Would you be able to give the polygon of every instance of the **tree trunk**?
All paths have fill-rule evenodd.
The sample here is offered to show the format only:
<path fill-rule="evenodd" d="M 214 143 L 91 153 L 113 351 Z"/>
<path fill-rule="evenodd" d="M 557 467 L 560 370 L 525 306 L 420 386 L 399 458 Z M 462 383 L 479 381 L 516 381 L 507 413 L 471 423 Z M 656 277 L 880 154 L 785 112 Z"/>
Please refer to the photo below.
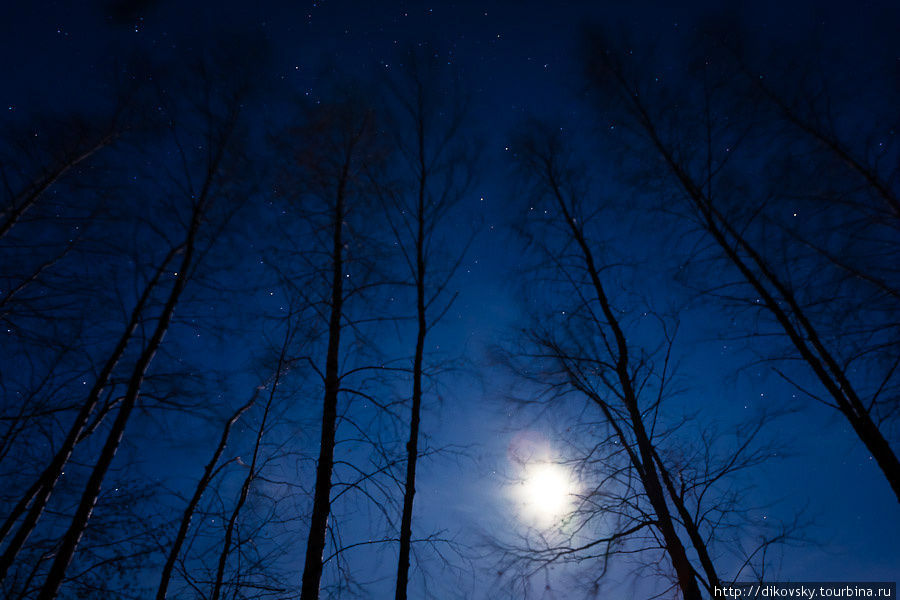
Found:
<path fill-rule="evenodd" d="M 697 524 L 692 517 L 682 497 L 678 494 L 668 470 L 663 463 L 659 455 L 654 448 L 654 456 L 662 479 L 671 500 L 677 511 L 703 569 L 706 574 L 708 592 L 712 595 L 716 586 L 718 586 L 720 581 L 711 558 L 709 551 Z"/>
<path fill-rule="evenodd" d="M 183 248 L 179 246 L 170 251 L 147 284 L 132 312 L 129 322 L 113 351 L 109 356 L 71 426 L 65 439 L 51 461 L 36 480 L 23 495 L 0 527 L 0 541 L 4 540 L 22 514 L 27 510 L 27 514 L 0 559 L 0 580 L 3 580 L 12 564 L 36 526 L 63 471 L 76 445 L 83 439 L 82 434 L 89 419 L 96 407 L 103 390 L 106 386 L 113 371 L 124 353 L 133 334 L 141 322 L 144 309 L 152 292 L 170 260 Z"/>
<path fill-rule="evenodd" d="M 256 477 L 260 448 L 270 410 L 284 367 L 291 332 L 288 328 L 279 358 L 275 375 L 256 438 L 251 462 L 248 473 L 242 485 L 238 501 L 235 506 L 229 519 L 218 562 L 216 574 L 211 600 L 219 600 L 223 583 L 226 563 L 229 555 L 235 527 L 241 511 L 248 497 L 250 486 Z M 250 404 L 246 405 L 248 409 Z"/>
<path fill-rule="evenodd" d="M 178 302 L 187 282 L 188 273 L 192 265 L 195 240 L 200 224 L 204 194 L 194 210 L 189 231 L 184 246 L 184 254 L 177 276 L 151 338 L 136 363 L 128 384 L 126 394 L 115 420 L 82 494 L 80 502 L 49 571 L 47 578 L 38 596 L 38 600 L 53 600 L 57 595 L 69 565 L 90 519 L 106 474 L 116 454 L 131 413 L 137 402 L 145 375 L 167 331 Z"/>
<path fill-rule="evenodd" d="M 684 600 L 698 600 L 702 598 L 693 567 L 688 558 L 685 548 L 678 535 L 665 498 L 653 460 L 653 449 L 643 423 L 638 407 L 630 402 L 628 408 L 637 440 L 642 462 L 640 473 L 643 486 L 656 515 L 656 524 L 663 537 L 666 551 L 669 554 Z"/>
<path fill-rule="evenodd" d="M 193 495 L 183 513 L 179 528 L 168 554 L 162 572 L 155 600 L 165 600 L 173 569 L 185 539 L 194 513 L 204 492 L 218 471 L 215 467 L 225 449 L 232 426 L 236 423 L 240 416 L 250 408 L 256 400 L 259 390 L 256 390 L 251 400 L 237 410 L 226 423 L 219 442 L 212 457 L 205 467 L 203 475 L 198 482 Z"/>
<path fill-rule="evenodd" d="M 592 252 L 580 228 L 566 203 L 553 169 L 553 165 L 548 161 L 545 166 L 547 178 L 561 211 L 583 256 L 586 268 L 606 322 L 612 330 L 615 342 L 614 368 L 619 382 L 622 400 L 628 413 L 631 426 L 638 447 L 639 459 L 631 452 L 632 459 L 641 479 L 644 490 L 656 516 L 656 525 L 662 535 L 665 549 L 670 558 L 680 588 L 685 600 L 701 600 L 701 594 L 693 568 L 677 532 L 667 504 L 654 462 L 654 449 L 644 425 L 629 371 L 629 353 L 626 337 L 610 304 L 599 276 Z"/>
<path fill-rule="evenodd" d="M 344 166 L 335 204 L 333 229 L 331 309 L 329 321 L 329 333 L 326 360 L 320 452 L 316 470 L 316 480 L 309 534 L 307 544 L 301 590 L 300 600 L 314 600 L 318 598 L 323 566 L 323 558 L 331 501 L 330 497 L 335 445 L 338 395 L 340 383 L 339 368 L 339 357 L 343 296 L 343 248 L 344 192 L 349 169 L 349 159 Z"/>
<path fill-rule="evenodd" d="M 416 272 L 417 318 L 418 326 L 413 368 L 413 389 L 409 436 L 407 444 L 407 466 L 401 522 L 398 568 L 395 592 L 395 600 L 406 600 L 410 563 L 411 527 L 413 505 L 415 493 L 415 485 L 422 397 L 422 378 L 424 347 L 427 330 L 425 295 L 425 284 L 426 268 L 424 254 L 425 232 L 425 201 L 424 146 L 420 136 L 420 166 L 421 170 L 418 202 L 416 250 Z"/>
<path fill-rule="evenodd" d="M 763 299 L 764 305 L 774 316 L 799 353 L 834 400 L 838 409 L 847 419 L 860 439 L 871 453 L 900 503 L 900 461 L 838 363 L 825 346 L 819 334 L 790 290 L 772 270 L 767 262 L 736 228 L 716 209 L 697 183 L 678 162 L 660 138 L 647 110 L 637 97 L 630 98 L 639 120 L 654 147 L 666 163 L 704 220 L 704 227 L 745 279 Z M 762 273 L 758 276 L 737 250 L 742 249 Z M 790 310 L 784 309 L 781 303 L 765 285 L 765 281 L 769 282 Z M 729 244 L 729 234 L 737 245 Z M 799 327 L 792 322 L 791 315 L 798 321 Z"/>

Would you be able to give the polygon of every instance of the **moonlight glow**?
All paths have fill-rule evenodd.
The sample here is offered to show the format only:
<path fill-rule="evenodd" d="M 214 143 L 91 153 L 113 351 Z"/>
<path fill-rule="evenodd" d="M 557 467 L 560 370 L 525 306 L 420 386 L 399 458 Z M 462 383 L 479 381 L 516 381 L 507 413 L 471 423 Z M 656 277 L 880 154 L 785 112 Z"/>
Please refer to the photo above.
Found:
<path fill-rule="evenodd" d="M 523 517 L 542 525 L 547 525 L 560 518 L 571 508 L 573 499 L 574 487 L 570 470 L 560 465 L 547 462 L 531 463 L 525 467 L 522 484 L 519 493 L 523 508 Z"/>

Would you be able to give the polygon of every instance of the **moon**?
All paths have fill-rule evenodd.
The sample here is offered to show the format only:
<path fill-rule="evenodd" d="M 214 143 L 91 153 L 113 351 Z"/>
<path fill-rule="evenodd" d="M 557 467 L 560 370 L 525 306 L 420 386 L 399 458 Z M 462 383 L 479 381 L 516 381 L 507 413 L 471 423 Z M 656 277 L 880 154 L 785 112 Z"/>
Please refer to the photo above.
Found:
<path fill-rule="evenodd" d="M 519 492 L 519 498 L 522 504 L 522 515 L 528 520 L 542 526 L 547 526 L 564 516 L 571 509 L 574 499 L 575 487 L 571 471 L 562 465 L 550 462 L 538 462 L 525 465 L 521 486 Z"/>

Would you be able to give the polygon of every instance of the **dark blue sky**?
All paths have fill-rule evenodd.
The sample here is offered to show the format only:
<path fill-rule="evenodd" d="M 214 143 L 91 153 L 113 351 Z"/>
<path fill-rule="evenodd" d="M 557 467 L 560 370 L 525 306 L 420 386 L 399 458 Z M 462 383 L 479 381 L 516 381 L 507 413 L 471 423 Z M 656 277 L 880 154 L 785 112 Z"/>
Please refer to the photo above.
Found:
<path fill-rule="evenodd" d="M 510 445 L 527 431 L 563 452 L 556 439 L 565 417 L 546 421 L 505 401 L 513 379 L 501 369 L 486 368 L 491 347 L 509 338 L 527 307 L 520 305 L 519 242 L 510 227 L 521 210 L 509 154 L 510 131 L 527 116 L 549 117 L 572 128 L 590 131 L 590 112 L 583 99 L 578 50 L 580 28 L 586 21 L 629 30 L 635 44 L 677 47 L 695 33 L 697 24 L 722 10 L 722 3 L 680 2 L 291 2 L 51 2 L 7 4 L 0 19 L 0 55 L 3 59 L 0 101 L 8 125 L 35 111 L 81 109 L 102 100 L 110 72 L 141 52 L 161 60 L 181 60 L 226 34 L 261 36 L 269 46 L 268 62 L 260 65 L 262 82 L 275 94 L 306 93 L 315 98 L 324 91 L 323 66 L 363 78 L 394 68 L 403 47 L 428 41 L 457 69 L 472 98 L 472 129 L 483 143 L 480 180 L 459 208 L 460 227 L 475 227 L 479 234 L 454 285 L 461 295 L 432 342 L 463 354 L 476 366 L 450 383 L 440 406 L 429 407 L 423 426 L 437 445 L 449 443 L 467 447 L 468 456 L 455 460 L 440 457 L 422 467 L 417 508 L 424 525 L 449 531 L 462 543 L 477 544 L 484 533 L 519 528 L 506 477 L 515 471 L 507 458 Z M 787 458 L 772 461 L 753 473 L 752 504 L 772 504 L 753 518 L 781 519 L 805 508 L 810 543 L 786 546 L 777 579 L 842 581 L 897 580 L 900 575 L 900 510 L 890 490 L 847 424 L 831 411 L 814 405 L 779 422 L 776 431 L 791 442 Z M 781 2 L 736 2 L 729 11 L 760 44 L 819 40 L 849 64 L 900 64 L 900 39 L 895 35 L 900 11 L 893 3 Z M 718 313 L 712 317 L 701 307 L 686 311 L 681 341 L 682 375 L 690 391 L 679 399 L 687 410 L 701 410 L 724 428 L 734 426 L 754 406 L 790 403 L 795 391 L 763 365 L 747 368 L 754 354 L 728 348 L 729 321 Z M 651 253 L 646 237 L 617 235 L 618 254 L 639 259 Z M 152 450 L 187 473 L 207 457 L 182 456 L 182 448 L 164 447 Z M 262 101 L 263 120 L 282 121 L 284 101 Z M 664 261 L 645 270 L 644 282 L 666 277 Z M 465 580 L 477 599 L 486 587 L 454 572 L 447 581 Z M 606 157 L 597 154 L 598 172 L 614 171 Z M 608 191 L 625 194 L 619 183 L 609 183 Z M 624 580 L 625 568 L 613 574 Z"/>

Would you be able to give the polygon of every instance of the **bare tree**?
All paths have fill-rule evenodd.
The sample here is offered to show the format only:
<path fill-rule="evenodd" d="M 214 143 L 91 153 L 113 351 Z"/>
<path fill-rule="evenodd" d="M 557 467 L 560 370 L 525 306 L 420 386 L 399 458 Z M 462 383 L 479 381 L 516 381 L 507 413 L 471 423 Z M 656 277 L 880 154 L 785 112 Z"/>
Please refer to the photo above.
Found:
<path fill-rule="evenodd" d="M 289 366 L 289 359 L 288 352 L 291 345 L 293 335 L 292 324 L 288 323 L 275 370 L 256 437 L 247 474 L 241 486 L 239 496 L 228 520 L 216 570 L 216 575 L 211 595 L 211 600 L 217 600 L 221 597 L 226 564 L 231 551 L 237 521 L 248 497 L 250 486 L 259 475 L 259 470 L 261 463 L 260 452 L 263 438 L 273 405 L 278 386 L 285 371 Z"/>
<path fill-rule="evenodd" d="M 741 540 L 730 539 L 729 531 L 753 529 L 740 485 L 748 472 L 773 456 L 773 446 L 759 436 L 778 414 L 766 412 L 741 429 L 741 435 L 726 440 L 699 418 L 672 415 L 665 402 L 681 391 L 674 386 L 677 317 L 662 317 L 648 309 L 622 309 L 645 304 L 636 291 L 619 291 L 621 266 L 599 257 L 606 252 L 604 220 L 614 210 L 594 195 L 588 171 L 558 129 L 534 123 L 512 146 L 530 191 L 523 233 L 542 258 L 544 293 L 535 294 L 534 302 L 548 309 L 536 316 L 537 323 L 523 332 L 526 342 L 513 362 L 519 376 L 531 383 L 530 392 L 549 402 L 545 411 L 561 411 L 567 399 L 587 403 L 562 437 L 573 447 L 567 463 L 581 475 L 582 487 L 558 537 L 543 534 L 536 544 L 526 536 L 517 544 L 504 546 L 503 572 L 516 564 L 531 565 L 529 575 L 557 563 L 591 561 L 601 566 L 591 574 L 591 590 L 600 584 L 611 556 L 640 553 L 642 568 L 661 562 L 650 557 L 661 552 L 667 564 L 657 575 L 674 575 L 675 585 L 683 597 L 701 597 L 726 580 L 717 561 L 730 554 L 729 561 L 743 560 Z M 754 530 L 766 546 L 797 536 L 799 523 L 778 524 L 766 531 Z M 599 411 L 599 418 L 589 418 L 590 407 Z M 762 568 L 758 555 L 751 562 Z M 592 535 L 596 527 L 604 534 Z"/>
<path fill-rule="evenodd" d="M 235 166 L 234 142 L 243 89 L 223 91 L 224 98 L 206 94 L 207 104 L 200 104 L 199 115 L 188 116 L 171 112 L 170 124 L 173 144 L 180 156 L 184 170 L 181 176 L 183 198 L 171 205 L 173 219 L 187 217 L 180 239 L 169 248 L 167 259 L 145 291 L 148 296 L 156 291 L 159 275 L 170 259 L 178 258 L 172 281 L 163 297 L 163 306 L 152 317 L 145 312 L 133 313 L 144 325 L 152 324 L 150 333 L 136 357 L 126 381 L 124 394 L 116 404 L 115 416 L 81 493 L 81 497 L 67 530 L 61 539 L 38 597 L 51 598 L 56 596 L 89 522 L 104 480 L 116 455 L 129 420 L 139 400 L 148 371 L 172 322 L 174 314 L 190 278 L 234 209 L 222 184 L 227 178 L 227 171 Z M 48 494 L 70 454 L 72 445 L 82 433 L 86 416 L 91 412 L 92 394 L 69 433 L 66 448 L 53 459 L 46 474 L 53 478 L 41 487 L 40 502 L 33 505 L 32 516 L 25 524 L 32 527 Z M 208 148 L 199 158 L 182 146 L 182 137 L 198 124 L 196 118 L 206 121 L 200 124 L 201 148 Z M 115 368 L 122 349 L 118 347 L 106 366 L 111 370 Z M 127 346 L 134 326 L 130 325 L 118 344 Z M 106 381 L 101 381 L 95 387 L 101 390 Z M 210 79 L 204 79 L 207 86 L 215 85 Z"/>
<path fill-rule="evenodd" d="M 191 522 L 205 491 L 216 476 L 227 463 L 219 463 L 220 459 L 226 448 L 232 428 L 239 418 L 255 404 L 259 394 L 266 386 L 260 385 L 254 392 L 249 401 L 242 405 L 226 420 L 218 443 L 209 462 L 205 465 L 203 474 L 198 481 L 194 491 L 183 512 L 176 535 L 171 544 L 160 577 L 160 581 L 156 594 L 157 600 L 164 600 L 167 596 L 168 588 L 176 562 L 186 539 Z"/>
<path fill-rule="evenodd" d="M 649 513 L 644 522 L 639 521 L 625 531 L 633 532 L 652 525 L 672 566 L 678 587 L 685 598 L 701 598 L 700 586 L 670 508 L 663 479 L 660 474 L 653 437 L 663 386 L 655 398 L 645 398 L 645 387 L 653 375 L 649 353 L 630 344 L 620 317 L 621 311 L 614 307 L 601 276 L 605 269 L 597 260 L 585 223 L 595 211 L 584 197 L 587 193 L 572 166 L 567 164 L 560 139 L 551 133 L 523 138 L 517 150 L 524 170 L 533 178 L 537 197 L 550 202 L 554 212 L 556 231 L 565 235 L 562 247 L 551 255 L 564 280 L 568 278 L 580 301 L 562 337 L 547 329 L 535 332 L 530 336 L 535 348 L 534 358 L 543 358 L 549 362 L 548 385 L 577 392 L 597 406 L 621 447 L 649 505 Z M 658 376 L 664 381 L 667 374 L 664 366 Z M 586 335 L 578 336 L 575 328 L 584 328 Z"/>
<path fill-rule="evenodd" d="M 279 267 L 282 277 L 295 299 L 316 311 L 324 325 L 324 365 L 313 366 L 323 385 L 322 416 L 313 498 L 302 581 L 301 599 L 312 600 L 319 596 L 332 509 L 338 422 L 354 423 L 339 406 L 340 397 L 351 395 L 377 400 L 351 388 L 345 379 L 366 370 L 353 363 L 364 345 L 354 342 L 364 322 L 351 313 L 352 299 L 361 298 L 378 283 L 369 280 L 373 247 L 367 240 L 371 231 L 374 205 L 373 182 L 384 159 L 385 149 L 378 138 L 376 116 L 356 92 L 344 90 L 335 93 L 335 99 L 308 108 L 301 126 L 290 130 L 285 142 L 285 155 L 290 157 L 280 188 L 300 217 L 289 237 L 296 261 L 290 268 Z M 369 315 L 366 320 L 379 320 Z"/>
<path fill-rule="evenodd" d="M 392 127 L 397 131 L 398 146 L 410 184 L 394 194 L 387 206 L 389 221 L 409 272 L 408 276 L 415 293 L 415 341 L 412 366 L 412 387 L 400 532 L 395 599 L 406 600 L 408 588 L 416 473 L 419 450 L 424 377 L 428 376 L 425 361 L 426 337 L 450 308 L 456 296 L 448 293 L 447 288 L 465 253 L 465 246 L 455 258 L 448 256 L 450 267 L 434 266 L 433 259 L 442 244 L 439 230 L 470 185 L 474 163 L 473 150 L 461 139 L 465 105 L 460 95 L 453 90 L 454 84 L 441 71 L 437 52 L 428 46 L 420 52 L 408 51 L 400 81 L 390 82 L 398 111 Z"/>
<path fill-rule="evenodd" d="M 69 429 L 66 437 L 47 466 L 25 492 L 7 516 L 0 528 L 0 539 L 5 539 L 24 513 L 24 518 L 19 524 L 15 534 L 8 544 L 0 560 L 0 579 L 4 578 L 19 552 L 35 528 L 60 477 L 77 443 L 84 438 L 91 417 L 97 409 L 114 370 L 124 354 L 135 331 L 146 317 L 145 310 L 151 296 L 165 271 L 169 269 L 171 260 L 184 249 L 178 247 L 171 249 L 146 285 L 133 309 L 125 330 L 107 359 Z M 114 407 L 112 403 L 107 403 L 103 410 L 104 414 Z M 99 418 L 94 420 L 94 427 L 100 422 Z"/>
<path fill-rule="evenodd" d="M 283 390 L 294 367 L 304 365 L 308 359 L 294 355 L 307 341 L 302 311 L 287 310 L 284 315 L 278 315 L 274 326 L 282 340 L 272 340 L 274 357 L 265 357 L 261 369 L 271 373 L 254 390 L 249 400 L 237 409 L 225 423 L 214 452 L 185 507 L 175 536 L 168 547 L 156 594 L 158 598 L 174 595 L 182 597 L 192 593 L 197 597 L 257 598 L 269 595 L 281 597 L 288 592 L 280 564 L 295 548 L 283 540 L 297 536 L 290 523 L 302 520 L 284 500 L 304 490 L 302 485 L 284 479 L 278 474 L 291 467 L 297 452 L 292 434 L 296 425 L 286 420 L 292 393 Z M 270 334 L 264 330 L 262 334 L 268 346 Z M 226 460 L 222 460 L 227 448 L 233 455 Z M 245 434 L 236 436 L 235 425 Z"/>
<path fill-rule="evenodd" d="M 647 156 L 655 157 L 654 164 L 665 169 L 676 196 L 686 202 L 695 223 L 702 228 L 751 292 L 748 302 L 769 314 L 793 348 L 793 357 L 805 363 L 825 393 L 807 388 L 783 369 L 775 369 L 807 395 L 839 411 L 871 453 L 900 501 L 900 462 L 874 416 L 883 391 L 896 381 L 896 362 L 883 367 L 878 386 L 871 390 L 851 377 L 854 364 L 882 351 L 882 344 L 896 345 L 869 334 L 885 324 L 880 324 L 859 336 L 870 338 L 870 345 L 861 349 L 847 342 L 847 331 L 830 334 L 821 322 L 820 305 L 835 305 L 840 299 L 830 300 L 815 283 L 821 273 L 789 256 L 773 257 L 771 251 L 771 232 L 760 225 L 769 200 L 760 200 L 746 187 L 736 184 L 738 164 L 752 172 L 756 156 L 742 156 L 753 148 L 772 145 L 770 137 L 754 138 L 759 129 L 751 115 L 729 114 L 734 104 L 726 83 L 735 73 L 718 77 L 708 64 L 701 67 L 691 89 L 685 91 L 642 79 L 631 53 L 611 45 L 599 35 L 589 41 L 588 74 L 592 87 L 634 134 L 629 140 Z M 813 283 L 802 287 L 796 281 Z M 727 97 L 730 101 L 727 106 L 721 103 Z"/>
<path fill-rule="evenodd" d="M 126 144 L 134 122 L 128 114 L 132 85 L 121 85 L 122 97 L 114 100 L 110 108 L 99 108 L 96 114 L 51 114 L 33 118 L 6 131 L 0 145 L 0 176 L 3 186 L 0 262 L 3 266 L 0 276 L 0 321 L 6 334 L 0 379 L 4 391 L 0 440 L 0 462 L 12 455 L 37 465 L 45 458 L 28 454 L 23 443 L 15 443 L 23 436 L 34 436 L 77 406 L 77 401 L 59 399 L 69 393 L 65 380 L 93 376 L 103 367 L 77 343 L 107 321 L 79 310 L 88 299 L 99 302 L 103 288 L 85 277 L 84 260 L 102 253 L 104 209 L 113 184 L 99 173 L 105 173 Z M 0 541 L 10 532 L 9 518 L 0 528 Z M 0 580 L 8 567 L 5 558 L 0 561 Z M 12 520 L 21 515 L 21 505 L 12 511 Z M 6 501 L 15 506 L 11 493 Z"/>

